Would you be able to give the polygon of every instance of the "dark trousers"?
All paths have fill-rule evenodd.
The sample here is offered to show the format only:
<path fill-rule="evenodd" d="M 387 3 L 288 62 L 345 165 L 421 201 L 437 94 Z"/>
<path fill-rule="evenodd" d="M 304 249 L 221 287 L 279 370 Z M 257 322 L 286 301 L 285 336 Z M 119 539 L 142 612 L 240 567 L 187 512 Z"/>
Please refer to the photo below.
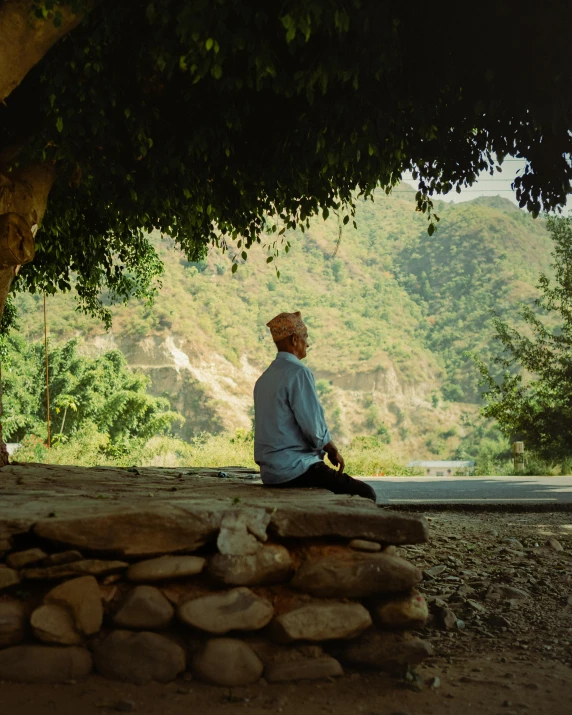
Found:
<path fill-rule="evenodd" d="M 322 460 L 311 466 L 304 474 L 292 480 L 282 483 L 264 485 L 273 488 L 321 488 L 326 489 L 336 494 L 341 494 L 358 495 L 376 501 L 376 497 L 375 492 L 371 486 L 363 482 L 337 470 L 330 468 Z"/>

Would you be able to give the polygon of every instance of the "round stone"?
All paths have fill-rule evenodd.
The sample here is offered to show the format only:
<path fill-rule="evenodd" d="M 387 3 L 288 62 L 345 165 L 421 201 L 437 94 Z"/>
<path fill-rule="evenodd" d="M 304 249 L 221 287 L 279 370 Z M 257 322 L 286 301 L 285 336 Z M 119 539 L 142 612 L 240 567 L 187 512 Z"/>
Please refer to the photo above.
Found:
<path fill-rule="evenodd" d="M 281 642 L 288 642 L 299 640 L 305 640 L 313 642 L 328 640 L 352 638 L 360 634 L 372 624 L 371 615 L 360 603 L 348 603 L 324 601 L 310 603 L 283 614 L 275 618 L 272 625 L 275 634 Z"/>
<path fill-rule="evenodd" d="M 340 552 L 327 555 L 311 550 L 291 582 L 292 586 L 298 590 L 322 598 L 362 598 L 384 593 L 397 593 L 409 591 L 421 581 L 423 575 L 415 566 L 404 559 L 384 553 L 362 553 L 348 549 Z"/>
<path fill-rule="evenodd" d="M 428 608 L 424 597 L 417 592 L 410 594 L 377 604 L 374 608 L 374 612 L 380 626 L 387 628 L 405 629 L 409 628 L 413 629 L 424 626 L 428 616 Z"/>
<path fill-rule="evenodd" d="M 64 607 L 54 604 L 45 604 L 36 609 L 32 614 L 30 621 L 34 634 L 40 641 L 62 645 L 79 645 L 82 641 L 82 637 L 75 628 L 73 618 L 70 612 Z"/>
<path fill-rule="evenodd" d="M 276 544 L 269 544 L 264 546 L 254 554 L 248 555 L 230 555 L 218 553 L 212 556 L 209 561 L 208 568 L 209 573 L 218 580 L 227 585 L 245 586 L 280 583 L 289 579 L 293 570 L 293 563 L 290 553 L 284 546 Z"/>
<path fill-rule="evenodd" d="M 18 571 L 12 568 L 4 567 L 0 565 L 0 591 L 15 585 L 19 583 L 20 579 Z"/>
<path fill-rule="evenodd" d="M 192 663 L 193 674 L 199 679 L 212 684 L 230 687 L 255 683 L 263 673 L 263 665 L 261 661 L 251 648 L 244 641 L 228 638 L 210 639 L 205 645 L 195 656 Z"/>
<path fill-rule="evenodd" d="M 12 553 L 7 557 L 6 562 L 10 568 L 20 569 L 30 564 L 36 563 L 46 557 L 46 553 L 40 549 L 36 548 L 26 550 Z"/>
<path fill-rule="evenodd" d="M 142 684 L 153 681 L 170 682 L 185 670 L 186 664 L 185 652 L 180 646 L 164 636 L 150 632 L 132 632 L 118 629 L 96 644 L 94 648 L 94 659 L 97 670 L 105 677 L 137 684 Z"/>
<path fill-rule="evenodd" d="M 25 638 L 27 626 L 27 613 L 24 604 L 20 601 L 13 599 L 0 602 L 0 648 L 3 648 L 20 643 Z"/>
<path fill-rule="evenodd" d="M 87 649 L 75 647 L 65 647 L 38 645 L 19 645 L 0 651 L 0 680 L 35 683 L 62 683 L 69 680 L 77 680 L 85 677 L 90 673 L 92 666 L 91 655 Z"/>
<path fill-rule="evenodd" d="M 402 672 L 405 665 L 415 666 L 433 654 L 433 648 L 429 643 L 407 633 L 386 632 L 370 630 L 359 638 L 345 643 L 340 643 L 331 649 L 334 656 L 340 660 L 343 664 L 358 668 L 370 668 L 390 672 Z"/>
<path fill-rule="evenodd" d="M 343 675 L 342 667 L 338 661 L 328 656 L 322 656 L 315 658 L 308 658 L 281 662 L 279 661 L 268 664 L 265 668 L 264 675 L 267 681 L 271 683 L 298 680 L 309 680 L 320 679 L 339 676 Z"/>
<path fill-rule="evenodd" d="M 113 619 L 115 625 L 125 628 L 147 630 L 164 629 L 169 625 L 174 615 L 174 609 L 166 597 L 156 587 L 141 585 L 129 592 Z"/>
<path fill-rule="evenodd" d="M 90 574 L 66 581 L 51 590 L 44 599 L 45 603 L 61 606 L 72 614 L 76 630 L 88 636 L 98 633 L 101 627 L 103 618 L 103 607 L 100 589 L 96 578 Z"/>
<path fill-rule="evenodd" d="M 257 595 L 247 588 L 237 588 L 229 591 L 211 594 L 183 602 L 178 609 L 178 616 L 185 624 L 216 634 L 223 634 L 233 630 L 256 630 L 262 628 L 269 623 L 272 618 L 274 611 L 272 604 L 267 600 Z"/>

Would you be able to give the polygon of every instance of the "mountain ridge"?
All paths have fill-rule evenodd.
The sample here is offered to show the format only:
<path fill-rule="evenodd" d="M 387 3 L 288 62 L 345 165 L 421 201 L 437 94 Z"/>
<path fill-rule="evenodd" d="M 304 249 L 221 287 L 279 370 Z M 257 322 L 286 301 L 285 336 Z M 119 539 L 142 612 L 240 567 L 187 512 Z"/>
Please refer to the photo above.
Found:
<path fill-rule="evenodd" d="M 265 324 L 272 316 L 285 310 L 301 310 L 309 328 L 311 348 L 308 357 L 335 436 L 343 442 L 359 434 L 382 435 L 410 458 L 449 454 L 468 432 L 479 405 L 477 374 L 465 352 L 474 350 L 487 360 L 496 353 L 489 310 L 496 309 L 504 319 L 516 320 L 518 300 L 532 305 L 538 273 L 549 270 L 551 242 L 542 219 L 535 220 L 503 198 L 484 197 L 459 204 L 437 202 L 436 210 L 441 219 L 435 235 L 428 237 L 425 217 L 414 210 L 414 192 L 402 188 L 394 196 L 378 192 L 374 201 L 358 201 L 356 213 L 357 230 L 344 228 L 338 247 L 338 219 L 315 220 L 308 231 L 285 234 L 291 249 L 268 265 L 265 247 L 255 247 L 233 275 L 229 256 L 212 250 L 204 261 L 192 263 L 173 248 L 172 240 L 155 235 L 153 240 L 166 268 L 162 286 L 153 308 L 140 301 L 113 307 L 114 325 L 108 334 L 97 320 L 76 312 L 68 294 L 48 298 L 48 321 L 51 338 L 59 341 L 73 337 L 82 339 L 82 350 L 92 355 L 117 347 L 125 354 L 130 365 L 150 374 L 154 394 L 166 395 L 187 420 L 177 434 L 186 439 L 198 433 L 249 429 L 252 417 L 252 385 L 273 356 L 274 348 Z M 23 333 L 30 339 L 40 338 L 42 329 L 40 296 L 17 295 Z M 448 438 L 436 438 L 455 430 Z M 278 280 L 273 264 L 281 271 Z"/>

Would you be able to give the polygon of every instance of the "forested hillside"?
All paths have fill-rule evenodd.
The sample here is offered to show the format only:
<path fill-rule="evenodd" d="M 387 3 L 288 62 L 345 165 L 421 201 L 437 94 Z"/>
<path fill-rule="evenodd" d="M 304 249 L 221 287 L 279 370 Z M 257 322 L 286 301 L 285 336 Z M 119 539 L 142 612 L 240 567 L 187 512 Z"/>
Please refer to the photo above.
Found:
<path fill-rule="evenodd" d="M 532 303 L 538 273 L 549 268 L 551 244 L 542 219 L 535 220 L 506 200 L 488 197 L 460 204 L 438 204 L 437 212 L 441 218 L 436 234 L 428 237 L 425 217 L 414 211 L 414 192 L 402 184 L 390 198 L 378 191 L 375 200 L 359 203 L 356 216 L 357 230 L 345 225 L 338 248 L 338 219 L 332 215 L 325 221 L 315 220 L 308 232 L 285 234 L 291 250 L 267 264 L 268 251 L 255 247 L 232 275 L 230 256 L 213 250 L 204 262 L 190 263 L 173 249 L 170 239 L 156 236 L 156 248 L 166 266 L 161 289 L 153 306 L 136 301 L 114 308 L 113 330 L 106 334 L 100 322 L 76 312 L 70 295 L 48 297 L 48 327 L 52 342 L 78 337 L 82 351 L 93 356 L 118 347 L 131 365 L 142 368 L 151 378 L 153 393 L 169 398 L 172 408 L 183 414 L 187 421 L 174 432 L 186 439 L 203 431 L 217 433 L 251 426 L 251 389 L 256 378 L 273 357 L 273 345 L 264 323 L 281 311 L 301 310 L 310 330 L 309 366 L 314 370 L 336 439 L 346 441 L 357 435 L 372 435 L 391 444 L 405 458 L 453 455 L 470 443 L 479 401 L 476 370 L 465 353 L 473 350 L 487 362 L 496 349 L 489 317 L 492 308 L 504 317 L 515 316 L 519 301 Z M 40 338 L 43 328 L 40 296 L 18 295 L 21 332 L 28 339 Z"/>

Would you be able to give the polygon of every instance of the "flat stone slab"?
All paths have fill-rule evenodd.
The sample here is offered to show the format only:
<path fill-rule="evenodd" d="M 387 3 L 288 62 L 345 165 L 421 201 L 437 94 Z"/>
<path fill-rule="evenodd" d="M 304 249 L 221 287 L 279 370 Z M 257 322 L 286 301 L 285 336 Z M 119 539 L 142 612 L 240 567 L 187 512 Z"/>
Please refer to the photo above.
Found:
<path fill-rule="evenodd" d="M 122 561 L 111 561 L 95 559 L 87 559 L 43 568 L 32 568 L 24 569 L 21 573 L 22 578 L 29 580 L 39 580 L 58 579 L 75 576 L 86 575 L 106 575 L 123 571 L 130 565 Z"/>
<path fill-rule="evenodd" d="M 195 556 L 165 556 L 148 560 L 131 565 L 127 572 L 127 577 L 130 581 L 143 583 L 151 581 L 159 581 L 168 579 L 179 578 L 195 575 L 201 572 L 205 564 L 206 560 L 203 558 Z"/>
<path fill-rule="evenodd" d="M 286 538 L 308 538 L 332 536 L 391 544 L 422 543 L 428 539 L 428 526 L 423 516 L 381 509 L 364 498 L 335 495 L 325 490 L 313 489 L 271 490 L 244 478 L 257 476 L 250 470 L 224 468 L 229 476 L 224 480 L 216 477 L 217 470 L 150 468 L 125 469 L 96 467 L 92 468 L 52 465 L 14 464 L 0 469 L 0 544 L 8 548 L 13 537 L 33 530 L 39 536 L 61 547 L 90 553 L 132 558 L 189 552 L 217 539 L 224 521 L 224 532 L 232 520 L 228 513 L 247 511 L 258 516 L 245 520 L 245 551 L 258 552 L 257 542 L 263 545 L 268 535 Z"/>

